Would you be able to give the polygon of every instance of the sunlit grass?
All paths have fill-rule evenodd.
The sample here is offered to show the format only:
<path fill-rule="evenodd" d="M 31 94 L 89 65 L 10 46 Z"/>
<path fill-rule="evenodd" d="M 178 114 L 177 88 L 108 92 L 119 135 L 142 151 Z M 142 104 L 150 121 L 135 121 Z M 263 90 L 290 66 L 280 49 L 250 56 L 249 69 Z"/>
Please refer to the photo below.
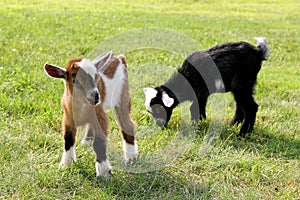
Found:
<path fill-rule="evenodd" d="M 299 199 L 300 143 L 300 97 L 299 32 L 300 4 L 296 1 L 191 1 L 114 1 L 110 2 L 93 0 L 87 1 L 30 1 L 6 0 L 0 2 L 0 164 L 0 198 L 7 199 L 235 199 Z M 212 148 L 201 148 L 207 131 L 213 122 L 213 95 L 208 104 L 208 119 L 196 127 L 189 122 L 188 103 L 177 109 L 172 117 L 169 127 L 163 130 L 158 129 L 144 107 L 144 99 L 143 88 L 157 86 L 163 83 L 183 61 L 183 55 L 163 49 L 149 48 L 117 53 L 126 53 L 132 100 L 132 116 L 135 121 L 141 157 L 140 168 L 150 167 L 149 172 L 139 173 L 128 173 L 122 164 L 122 157 L 113 157 L 122 154 L 121 140 L 113 112 L 109 112 L 110 122 L 110 148 L 117 151 L 109 153 L 114 164 L 113 177 L 109 182 L 95 181 L 94 154 L 91 148 L 78 145 L 83 133 L 78 132 L 77 149 L 78 162 L 68 168 L 58 168 L 64 144 L 61 129 L 62 110 L 60 106 L 60 99 L 63 92 L 63 82 L 48 78 L 43 70 L 43 65 L 47 62 L 62 66 L 71 59 L 87 56 L 102 43 L 111 39 L 116 35 L 142 28 L 153 28 L 171 31 L 192 39 L 201 50 L 223 42 L 244 40 L 254 44 L 253 36 L 266 36 L 271 48 L 271 58 L 265 62 L 258 76 L 255 98 L 260 106 L 254 132 L 245 139 L 239 140 L 235 137 L 240 127 L 228 127 L 229 123 L 234 114 L 234 105 L 232 97 L 228 94 L 223 96 L 226 101 L 225 120 L 220 137 Z M 165 157 L 170 163 L 161 162 L 158 168 L 151 161 L 152 152 Z M 188 48 L 182 41 L 178 39 L 178 46 Z"/>

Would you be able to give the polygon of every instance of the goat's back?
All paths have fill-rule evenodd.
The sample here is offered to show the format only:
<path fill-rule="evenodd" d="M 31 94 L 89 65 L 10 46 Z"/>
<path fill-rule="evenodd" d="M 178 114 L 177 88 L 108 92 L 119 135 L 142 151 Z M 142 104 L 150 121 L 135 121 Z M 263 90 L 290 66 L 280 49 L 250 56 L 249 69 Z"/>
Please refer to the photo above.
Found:
<path fill-rule="evenodd" d="M 262 62 L 263 54 L 262 50 L 246 42 L 232 42 L 219 45 L 215 46 L 207 50 L 203 51 L 197 51 L 188 56 L 184 62 L 182 66 L 178 71 L 181 74 L 188 80 L 194 89 L 201 88 L 207 90 L 207 84 L 202 77 L 207 75 L 206 80 L 216 79 L 215 70 L 218 70 L 223 80 L 225 88 L 225 91 L 231 91 L 234 86 L 234 81 L 238 79 L 243 82 L 243 81 L 248 82 L 253 86 L 256 81 L 257 74 L 261 67 Z M 204 70 L 205 74 L 202 74 Z"/>
<path fill-rule="evenodd" d="M 106 61 L 107 65 L 104 70 L 102 68 L 98 68 L 98 72 L 99 72 L 104 84 L 105 90 L 104 108 L 105 110 L 116 106 L 119 104 L 123 89 L 125 84 L 127 84 L 128 77 L 126 67 L 126 60 L 124 56 L 122 54 L 121 57 L 120 57 L 113 55 Z"/>

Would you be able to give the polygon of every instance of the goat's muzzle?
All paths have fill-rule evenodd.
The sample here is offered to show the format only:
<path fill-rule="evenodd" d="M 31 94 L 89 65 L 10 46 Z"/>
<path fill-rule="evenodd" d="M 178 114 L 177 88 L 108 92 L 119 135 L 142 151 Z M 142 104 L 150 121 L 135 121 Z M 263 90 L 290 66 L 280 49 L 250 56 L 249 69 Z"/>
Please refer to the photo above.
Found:
<path fill-rule="evenodd" d="M 156 124 L 161 128 L 165 127 L 167 124 L 166 120 L 161 118 L 156 118 L 158 119 L 155 119 Z"/>
<path fill-rule="evenodd" d="M 100 95 L 98 90 L 99 89 L 95 88 L 90 90 L 87 92 L 87 98 L 90 104 L 91 105 L 95 105 L 95 106 L 101 103 Z"/>

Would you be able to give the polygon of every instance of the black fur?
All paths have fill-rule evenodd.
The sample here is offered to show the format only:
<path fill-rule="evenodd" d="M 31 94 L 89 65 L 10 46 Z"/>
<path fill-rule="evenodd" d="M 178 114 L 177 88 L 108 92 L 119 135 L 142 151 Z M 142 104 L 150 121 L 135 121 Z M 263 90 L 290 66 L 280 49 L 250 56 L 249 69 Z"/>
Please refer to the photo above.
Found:
<path fill-rule="evenodd" d="M 73 133 L 71 132 L 73 131 L 67 130 L 66 131 L 64 135 L 65 145 L 65 151 L 71 150 L 69 149 L 74 145 L 75 141 L 75 138 Z"/>
<path fill-rule="evenodd" d="M 230 125 L 238 124 L 243 122 L 239 135 L 244 137 L 247 132 L 252 132 L 258 107 L 253 97 L 253 91 L 257 79 L 257 75 L 261 68 L 262 61 L 267 59 L 269 50 L 265 38 L 262 43 L 258 41 L 257 47 L 245 42 L 228 43 L 216 46 L 204 51 L 198 51 L 193 53 L 186 58 L 182 65 L 170 79 L 162 85 L 155 88 L 158 92 L 156 97 L 152 99 L 150 105 L 152 109 L 152 114 L 155 119 L 161 123 L 157 124 L 165 127 L 170 119 L 173 109 L 180 103 L 184 101 L 193 101 L 190 110 L 192 119 L 197 121 L 206 118 L 205 108 L 208 96 L 213 93 L 220 92 L 232 92 L 236 102 L 236 113 Z M 165 106 L 161 99 L 164 92 L 174 99 L 174 104 L 170 107 Z M 223 82 L 217 87 L 215 83 L 219 76 Z M 157 120 L 160 118 L 165 120 Z M 163 113 L 159 115 L 158 112 Z"/>

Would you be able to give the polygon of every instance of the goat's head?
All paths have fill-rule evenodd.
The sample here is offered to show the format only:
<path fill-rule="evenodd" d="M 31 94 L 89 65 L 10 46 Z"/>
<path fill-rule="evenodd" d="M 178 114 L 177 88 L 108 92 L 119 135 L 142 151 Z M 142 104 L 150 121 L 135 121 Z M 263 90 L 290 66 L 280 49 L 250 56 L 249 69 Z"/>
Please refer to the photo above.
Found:
<path fill-rule="evenodd" d="M 175 100 L 172 96 L 171 98 L 168 93 L 162 89 L 158 87 L 156 88 L 144 88 L 144 92 L 146 97 L 145 104 L 147 110 L 153 117 L 158 126 L 162 127 L 166 126 L 172 114 L 172 112 L 175 106 Z"/>
<path fill-rule="evenodd" d="M 66 94 L 75 101 L 83 104 L 87 104 L 93 106 L 98 105 L 101 101 L 100 93 L 97 87 L 98 83 L 99 83 L 100 77 L 94 64 L 90 61 L 86 59 L 78 59 L 68 62 L 66 69 L 56 66 L 49 64 L 45 64 L 44 68 L 46 72 L 50 77 L 63 79 L 65 82 L 65 96 Z"/>

